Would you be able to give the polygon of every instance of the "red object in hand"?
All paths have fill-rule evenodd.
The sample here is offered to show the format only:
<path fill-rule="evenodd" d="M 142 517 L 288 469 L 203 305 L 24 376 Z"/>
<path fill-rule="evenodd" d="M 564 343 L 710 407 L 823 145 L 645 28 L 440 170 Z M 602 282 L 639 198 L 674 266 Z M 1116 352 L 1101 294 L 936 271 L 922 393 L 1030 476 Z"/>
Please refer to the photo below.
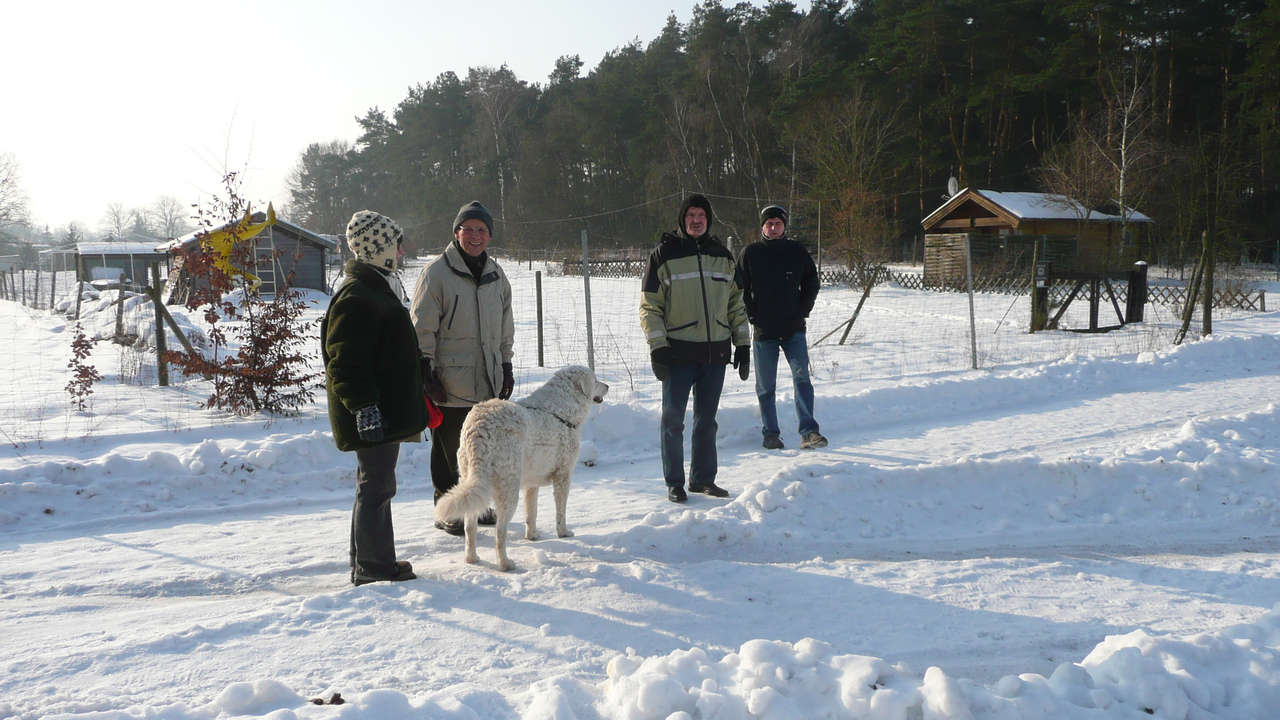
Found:
<path fill-rule="evenodd" d="M 434 429 L 441 425 L 443 418 L 443 413 L 429 397 L 424 392 L 424 400 L 428 414 L 427 428 Z"/>

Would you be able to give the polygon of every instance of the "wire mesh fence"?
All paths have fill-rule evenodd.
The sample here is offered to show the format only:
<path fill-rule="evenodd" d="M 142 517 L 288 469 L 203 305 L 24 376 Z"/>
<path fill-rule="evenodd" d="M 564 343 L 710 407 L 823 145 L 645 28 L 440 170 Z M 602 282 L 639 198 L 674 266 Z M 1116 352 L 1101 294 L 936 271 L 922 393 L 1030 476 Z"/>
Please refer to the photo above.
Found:
<path fill-rule="evenodd" d="M 1111 356 L 1157 351 L 1171 346 L 1181 316 L 1179 307 L 1162 303 L 1154 292 L 1145 308 L 1145 320 L 1105 333 L 1029 332 L 1030 292 L 1008 293 L 991 288 L 973 295 L 972 314 L 968 294 L 915 288 L 908 280 L 919 268 L 895 265 L 864 295 L 864 285 L 828 275 L 807 325 L 814 382 L 855 377 L 869 386 L 930 379 L 973 370 L 1008 369 L 1080 355 Z M 174 374 L 172 388 L 158 389 L 156 357 L 149 340 L 154 337 L 154 311 L 147 299 L 124 288 L 80 293 L 81 326 L 99 341 L 91 359 L 103 375 L 88 412 L 74 411 L 63 388 L 67 381 L 76 287 L 70 273 L 40 279 L 55 289 L 51 310 L 47 286 L 39 303 L 0 299 L 0 365 L 7 379 L 0 386 L 0 441 L 19 447 L 69 442 L 106 431 L 99 418 L 123 413 L 149 418 L 149 426 L 170 432 L 197 431 L 240 420 L 198 408 L 209 392 L 205 380 Z M 648 347 L 639 324 L 641 262 L 635 257 L 620 258 L 617 273 L 574 274 L 569 246 L 557 252 L 507 254 L 499 258 L 512 284 L 516 329 L 515 360 L 518 397 L 553 370 L 566 364 L 591 364 L 610 383 L 614 402 L 656 399 L 657 385 L 650 373 Z M 1076 302 L 1063 313 L 1059 327 L 1070 330 L 1088 327 L 1088 304 Z M 199 337 L 203 323 L 200 314 L 171 306 L 170 310 L 191 336 Z M 328 303 L 328 294 L 313 290 L 307 297 L 310 319 L 319 319 Z M 405 287 L 412 294 L 420 270 L 430 258 L 421 258 L 403 272 Z M 1214 318 L 1225 319 L 1254 311 L 1219 308 Z M 326 413 L 322 398 L 302 416 L 313 419 Z M 588 352 L 587 284 L 591 289 L 591 356 Z M 318 330 L 313 328 L 313 364 L 319 371 Z M 35 272 L 28 271 L 28 300 L 34 300 Z M 1190 333 L 1200 333 L 1198 311 Z M 752 393 L 750 384 L 732 391 Z"/>

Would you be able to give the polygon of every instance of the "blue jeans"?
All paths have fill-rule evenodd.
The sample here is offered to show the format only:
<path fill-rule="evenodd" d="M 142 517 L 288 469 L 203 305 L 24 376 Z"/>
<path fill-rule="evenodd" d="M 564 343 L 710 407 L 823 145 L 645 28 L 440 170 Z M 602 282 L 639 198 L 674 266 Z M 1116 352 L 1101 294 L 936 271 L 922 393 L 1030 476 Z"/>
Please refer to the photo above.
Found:
<path fill-rule="evenodd" d="M 809 361 L 805 334 L 802 330 L 783 340 L 754 340 L 753 345 L 753 363 L 755 367 L 756 389 L 762 420 L 762 433 L 766 436 L 780 434 L 775 403 L 777 366 L 779 351 L 784 353 L 790 367 L 793 382 L 795 403 L 800 435 L 819 431 L 819 426 L 813 416 L 814 392 L 809 373 Z"/>
<path fill-rule="evenodd" d="M 690 392 L 694 395 L 689 483 L 692 488 L 714 484 L 717 471 L 716 433 L 718 428 L 716 417 L 725 375 L 725 366 L 720 364 L 706 365 L 672 365 L 667 381 L 662 381 L 663 397 L 660 431 L 660 448 L 665 482 L 669 486 L 683 487 L 685 482 L 683 447 L 684 420 Z"/>

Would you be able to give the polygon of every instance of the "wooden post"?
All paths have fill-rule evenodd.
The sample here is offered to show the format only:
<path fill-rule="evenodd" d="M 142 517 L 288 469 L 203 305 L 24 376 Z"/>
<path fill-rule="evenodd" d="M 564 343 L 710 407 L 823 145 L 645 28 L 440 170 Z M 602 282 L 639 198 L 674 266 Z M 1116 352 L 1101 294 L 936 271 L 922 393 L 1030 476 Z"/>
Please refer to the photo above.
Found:
<path fill-rule="evenodd" d="M 76 281 L 76 295 L 74 317 L 75 321 L 79 321 L 84 282 L 78 279 Z"/>
<path fill-rule="evenodd" d="M 122 285 L 118 289 L 117 308 L 115 325 L 114 338 L 118 341 L 123 334 L 123 313 L 124 291 Z"/>
<path fill-rule="evenodd" d="M 1202 319 L 1202 335 L 1212 335 L 1212 308 L 1214 300 L 1214 278 L 1215 262 L 1212 244 L 1212 236 L 1206 229 L 1202 234 L 1202 246 L 1204 270 L 1203 275 L 1203 297 L 1204 301 Z"/>
<path fill-rule="evenodd" d="M 544 367 L 544 334 L 543 311 L 542 280 L 542 270 L 535 272 L 536 304 L 537 326 L 537 352 L 538 358 L 537 362 L 539 367 Z"/>
<path fill-rule="evenodd" d="M 50 275 L 49 309 L 52 311 L 55 307 L 56 289 L 56 283 L 57 271 L 51 268 Z"/>
<path fill-rule="evenodd" d="M 1100 281 L 1096 277 L 1090 281 L 1089 292 L 1089 329 L 1093 331 L 1098 329 L 1098 321 L 1100 294 Z"/>
<path fill-rule="evenodd" d="M 37 266 L 33 288 L 33 294 L 34 294 L 32 306 L 35 310 L 39 308 L 40 275 L 40 270 Z"/>
<path fill-rule="evenodd" d="M 158 263 L 151 263 L 150 269 L 151 285 L 149 292 L 153 303 L 155 316 L 156 349 L 158 380 L 160 386 L 166 388 L 169 384 L 169 376 L 165 359 L 166 347 L 166 341 L 163 318 L 163 304 L 161 298 L 162 293 L 159 278 Z"/>
<path fill-rule="evenodd" d="M 1197 302 L 1198 293 L 1201 285 L 1204 259 L 1202 256 L 1193 271 L 1190 284 L 1186 287 L 1187 295 L 1186 301 L 1182 313 L 1182 321 L 1179 330 L 1175 332 L 1173 343 L 1178 346 L 1184 340 L 1189 328 Z"/>
<path fill-rule="evenodd" d="M 26 291 L 25 272 L 25 267 L 20 274 L 21 276 L 21 301 L 23 305 L 26 305 L 27 299 Z"/>
<path fill-rule="evenodd" d="M 1046 259 L 1041 257 L 1040 248 L 1040 243 L 1033 243 L 1033 252 L 1032 265 L 1033 271 L 1031 295 L 1031 315 L 1030 332 L 1034 333 L 1045 329 L 1047 322 L 1048 302 L 1050 282 L 1049 277 L 1050 268 Z"/>
<path fill-rule="evenodd" d="M 1142 322 L 1144 318 L 1144 311 L 1147 298 L 1147 280 L 1148 266 L 1145 261 L 1139 261 L 1134 264 L 1134 268 L 1129 274 L 1126 309 L 1124 323 Z"/>

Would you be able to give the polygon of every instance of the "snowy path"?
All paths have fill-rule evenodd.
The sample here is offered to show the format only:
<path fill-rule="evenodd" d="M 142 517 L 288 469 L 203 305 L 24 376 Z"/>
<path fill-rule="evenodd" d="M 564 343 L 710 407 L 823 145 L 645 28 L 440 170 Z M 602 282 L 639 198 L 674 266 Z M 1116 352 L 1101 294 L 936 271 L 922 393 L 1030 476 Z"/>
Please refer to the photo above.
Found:
<path fill-rule="evenodd" d="M 0 587 L 6 693 L 20 717 L 41 709 L 69 712 L 207 700 L 229 683 L 270 676 L 306 695 L 389 687 L 408 693 L 442 691 L 468 683 L 478 688 L 520 688 L 559 673 L 597 678 L 610 658 L 632 648 L 643 657 L 692 647 L 728 653 L 754 637 L 791 641 L 818 637 L 839 652 L 883 657 L 920 674 L 929 664 L 985 684 L 1019 671 L 1049 674 L 1058 663 L 1077 661 L 1106 636 L 1138 627 L 1179 635 L 1254 620 L 1280 592 L 1280 537 L 1221 537 L 1217 522 L 1189 535 L 1164 534 L 1148 525 L 1086 533 L 1070 522 L 1064 536 L 1034 522 L 1021 534 L 1015 522 L 1000 535 L 967 535 L 898 519 L 870 533 L 823 536 L 821 519 L 802 509 L 792 538 L 741 537 L 707 544 L 693 517 L 729 509 L 724 502 L 694 496 L 687 514 L 662 500 L 654 455 L 634 446 L 578 473 L 569 516 L 577 537 L 513 543 L 519 572 L 504 575 L 491 569 L 491 534 L 483 538 L 479 568 L 460 563 L 460 541 L 428 528 L 430 505 L 422 462 L 404 467 L 396 513 L 401 555 L 413 561 L 422 579 L 401 585 L 352 589 L 345 585 L 346 494 L 286 499 L 273 508 L 186 512 L 176 522 L 150 518 L 104 521 L 108 531 L 20 533 L 0 543 Z M 943 481 L 893 501 L 903 513 L 940 511 L 974 519 L 950 488 L 959 467 L 981 472 L 1005 461 L 1033 473 L 1057 462 L 1093 467 L 1117 453 L 1167 445 L 1188 419 L 1210 423 L 1251 411 L 1266 413 L 1280 375 L 1182 382 L 1177 388 L 1103 393 L 1079 403 L 1049 396 L 968 417 L 911 418 L 863 432 L 856 427 L 875 424 L 845 410 L 828 413 L 852 420 L 859 442 L 846 444 L 844 429 L 827 425 L 834 444 L 825 450 L 766 453 L 751 446 L 754 422 L 739 393 L 722 417 L 722 483 L 740 492 L 751 482 L 826 475 L 846 484 L 877 474 L 865 490 L 881 504 L 899 494 L 883 484 L 929 482 L 927 463 L 951 463 Z M 510 697 L 495 696 L 495 714 L 511 715 Z M 665 527 L 690 531 L 684 539 L 652 535 Z M 842 522 L 858 517 L 853 507 L 833 510 Z M 827 400 L 828 405 L 866 401 L 855 395 Z M 858 492 L 832 496 L 856 504 Z"/>

